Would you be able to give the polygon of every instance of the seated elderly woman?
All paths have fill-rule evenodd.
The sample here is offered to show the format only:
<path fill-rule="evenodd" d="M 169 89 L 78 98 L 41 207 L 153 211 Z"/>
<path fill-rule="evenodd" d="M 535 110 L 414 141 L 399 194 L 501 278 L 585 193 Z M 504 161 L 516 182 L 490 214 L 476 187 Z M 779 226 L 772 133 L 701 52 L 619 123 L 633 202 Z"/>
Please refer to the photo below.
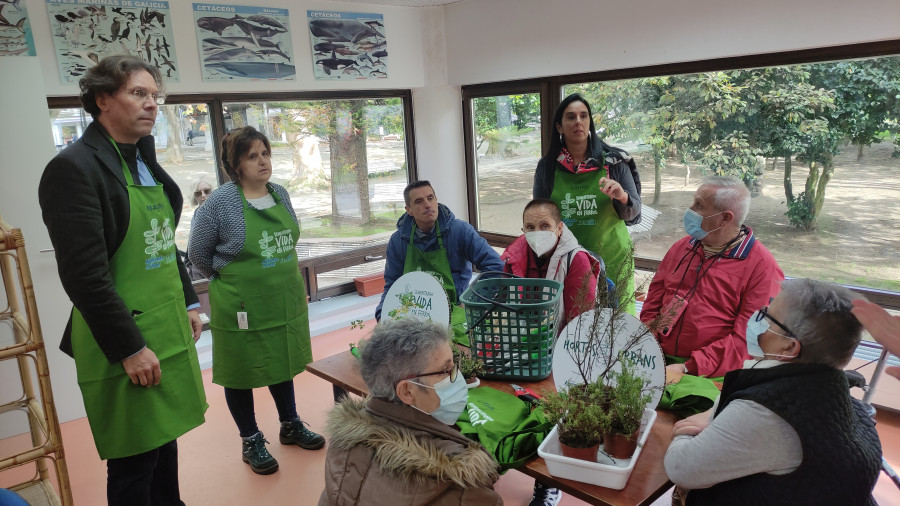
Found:
<path fill-rule="evenodd" d="M 556 203 L 550 199 L 536 198 L 528 203 L 523 212 L 523 235 L 518 238 L 500 255 L 505 264 L 504 271 L 523 277 L 552 279 L 564 285 L 556 328 L 560 333 L 566 324 L 587 309 L 591 308 L 596 294 L 597 282 L 601 269 L 600 262 L 583 248 L 562 220 L 560 211 Z"/>
<path fill-rule="evenodd" d="M 361 351 L 361 374 L 371 396 L 364 400 L 346 397 L 330 413 L 326 431 L 330 436 L 325 469 L 326 486 L 319 500 L 319 505 L 499 505 L 503 501 L 493 489 L 493 483 L 499 478 L 497 464 L 481 445 L 468 439 L 452 426 L 466 407 L 467 393 L 465 382 L 454 363 L 447 329 L 434 323 L 406 319 L 379 322 Z"/>
<path fill-rule="evenodd" d="M 726 374 L 720 398 L 710 412 L 698 414 L 674 424 L 674 438 L 665 457 L 665 469 L 673 483 L 688 490 L 686 503 L 695 505 L 780 504 L 862 505 L 875 504 L 871 494 L 881 468 L 881 446 L 874 424 L 861 403 L 851 397 L 843 370 L 861 339 L 861 325 L 851 312 L 851 301 L 858 296 L 838 285 L 805 279 L 784 281 L 782 292 L 767 306 L 752 314 L 747 326 L 747 348 L 754 360 L 747 361 L 743 368 Z"/>
<path fill-rule="evenodd" d="M 191 190 L 189 194 L 189 202 L 196 208 L 203 205 L 214 189 L 214 186 L 202 177 L 193 180 L 191 184 Z M 186 251 L 178 250 L 192 280 L 201 280 L 207 278 L 194 265 Z"/>

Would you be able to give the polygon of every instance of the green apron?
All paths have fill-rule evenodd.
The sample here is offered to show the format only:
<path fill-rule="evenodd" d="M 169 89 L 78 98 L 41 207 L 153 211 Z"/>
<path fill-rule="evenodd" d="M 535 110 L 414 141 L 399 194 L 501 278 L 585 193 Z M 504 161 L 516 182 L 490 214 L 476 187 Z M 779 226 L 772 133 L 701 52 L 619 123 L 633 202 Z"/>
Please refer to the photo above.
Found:
<path fill-rule="evenodd" d="M 635 316 L 633 257 L 629 266 L 623 265 L 627 258 L 632 247 L 632 243 L 624 222 L 617 214 L 610 198 L 599 190 L 599 180 L 605 173 L 602 169 L 574 175 L 557 167 L 555 173 L 553 190 L 550 198 L 559 205 L 563 220 L 582 246 L 599 254 L 605 262 L 608 276 L 615 282 L 617 287 L 625 286 L 627 296 L 622 307 L 629 313 Z M 627 277 L 623 281 L 617 277 Z"/>
<path fill-rule="evenodd" d="M 277 194 L 268 187 L 277 205 L 263 210 L 254 209 L 247 201 L 239 185 L 245 226 L 243 250 L 209 282 L 209 295 L 211 311 L 210 326 L 213 337 L 213 382 L 228 388 L 250 389 L 288 381 L 304 370 L 312 358 L 306 296 L 295 247 L 299 234 L 299 227 Z M 243 316 L 246 325 L 239 325 L 239 316 Z"/>
<path fill-rule="evenodd" d="M 467 346 L 469 345 L 469 338 L 465 330 L 466 320 L 464 308 L 458 304 L 458 296 L 456 292 L 455 285 L 446 250 L 443 244 L 439 222 L 435 222 L 435 229 L 439 246 L 438 250 L 424 252 L 414 245 L 416 223 L 413 221 L 410 239 L 407 249 L 403 273 L 418 271 L 424 271 L 436 277 L 441 283 L 447 295 L 451 310 L 451 326 L 454 342 Z"/>
<path fill-rule="evenodd" d="M 101 459 L 120 458 L 147 452 L 173 440 L 203 423 L 207 407 L 196 350 L 186 309 L 183 289 L 175 258 L 174 213 L 161 184 L 146 187 L 135 183 L 124 159 L 119 155 L 127 184 L 130 216 L 125 238 L 109 262 L 110 274 L 116 291 L 133 314 L 135 322 L 149 349 L 155 353 L 160 363 L 161 379 L 159 384 L 148 388 L 133 384 L 120 363 L 110 364 L 98 345 L 80 312 L 73 308 L 71 336 L 78 380 L 95 443 Z M 110 139 L 117 152 L 118 146 Z"/>

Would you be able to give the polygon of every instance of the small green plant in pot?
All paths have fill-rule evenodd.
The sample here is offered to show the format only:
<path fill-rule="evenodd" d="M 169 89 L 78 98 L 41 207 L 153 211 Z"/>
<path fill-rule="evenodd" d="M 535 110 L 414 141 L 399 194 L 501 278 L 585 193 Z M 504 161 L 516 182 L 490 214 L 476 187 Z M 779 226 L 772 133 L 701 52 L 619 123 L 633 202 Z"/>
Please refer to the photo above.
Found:
<path fill-rule="evenodd" d="M 473 358 L 469 355 L 460 351 L 459 349 L 455 349 L 453 353 L 454 355 L 454 360 L 458 367 L 460 372 L 468 384 L 474 383 L 478 380 L 478 376 L 485 373 L 485 363 L 479 358 Z"/>
<path fill-rule="evenodd" d="M 596 462 L 597 451 L 602 435 L 608 423 L 608 418 L 602 408 L 604 394 L 603 385 L 598 383 L 569 385 L 565 390 L 558 392 L 545 392 L 543 406 L 544 414 L 548 420 L 555 424 L 564 455 Z M 571 449 L 583 449 L 584 452 L 572 452 Z"/>
<path fill-rule="evenodd" d="M 623 459 L 630 459 L 636 449 L 641 423 L 645 409 L 652 399 L 652 395 L 648 386 L 649 381 L 642 376 L 637 374 L 633 365 L 627 360 L 621 360 L 621 371 L 609 371 L 608 380 L 612 388 L 608 392 L 610 398 L 608 415 L 609 421 L 604 434 L 604 451 L 614 458 Z"/>

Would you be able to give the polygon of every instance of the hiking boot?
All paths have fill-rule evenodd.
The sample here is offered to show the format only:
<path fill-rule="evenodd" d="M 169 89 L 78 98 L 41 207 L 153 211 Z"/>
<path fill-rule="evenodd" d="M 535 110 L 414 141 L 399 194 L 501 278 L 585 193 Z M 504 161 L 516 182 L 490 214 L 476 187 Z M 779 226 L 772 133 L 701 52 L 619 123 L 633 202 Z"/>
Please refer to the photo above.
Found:
<path fill-rule="evenodd" d="M 260 431 L 251 437 L 242 438 L 242 458 L 243 462 L 247 463 L 255 473 L 265 475 L 273 473 L 277 471 L 279 466 L 276 460 L 267 450 L 265 446 L 268 442 Z"/>
<path fill-rule="evenodd" d="M 556 488 L 549 488 L 536 480 L 532 499 L 528 506 L 557 506 L 560 502 L 563 494 Z"/>
<path fill-rule="evenodd" d="M 286 445 L 293 444 L 308 450 L 314 450 L 322 448 L 325 444 L 324 437 L 308 429 L 305 423 L 298 418 L 281 424 L 280 435 L 279 439 L 281 443 Z"/>

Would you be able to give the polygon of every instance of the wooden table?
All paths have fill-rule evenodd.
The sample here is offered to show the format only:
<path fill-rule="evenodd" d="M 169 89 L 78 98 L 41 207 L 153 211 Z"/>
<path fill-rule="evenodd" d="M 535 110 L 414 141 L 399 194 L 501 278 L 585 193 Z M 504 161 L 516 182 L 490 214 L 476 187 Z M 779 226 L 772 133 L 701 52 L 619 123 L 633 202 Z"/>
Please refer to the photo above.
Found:
<path fill-rule="evenodd" d="M 551 476 L 543 458 L 536 457 L 517 470 L 589 503 L 599 505 L 649 505 L 672 486 L 663 468 L 663 459 L 670 440 L 672 428 L 677 417 L 668 411 L 657 411 L 657 418 L 624 490 L 615 490 Z M 307 364 L 307 370 L 333 384 L 337 393 L 339 388 L 361 396 L 367 395 L 368 390 L 361 377 L 357 359 L 347 351 Z M 552 376 L 540 382 L 514 382 L 529 387 L 536 392 L 555 389 Z M 481 384 L 512 394 L 513 391 L 508 382 L 482 379 Z"/>

